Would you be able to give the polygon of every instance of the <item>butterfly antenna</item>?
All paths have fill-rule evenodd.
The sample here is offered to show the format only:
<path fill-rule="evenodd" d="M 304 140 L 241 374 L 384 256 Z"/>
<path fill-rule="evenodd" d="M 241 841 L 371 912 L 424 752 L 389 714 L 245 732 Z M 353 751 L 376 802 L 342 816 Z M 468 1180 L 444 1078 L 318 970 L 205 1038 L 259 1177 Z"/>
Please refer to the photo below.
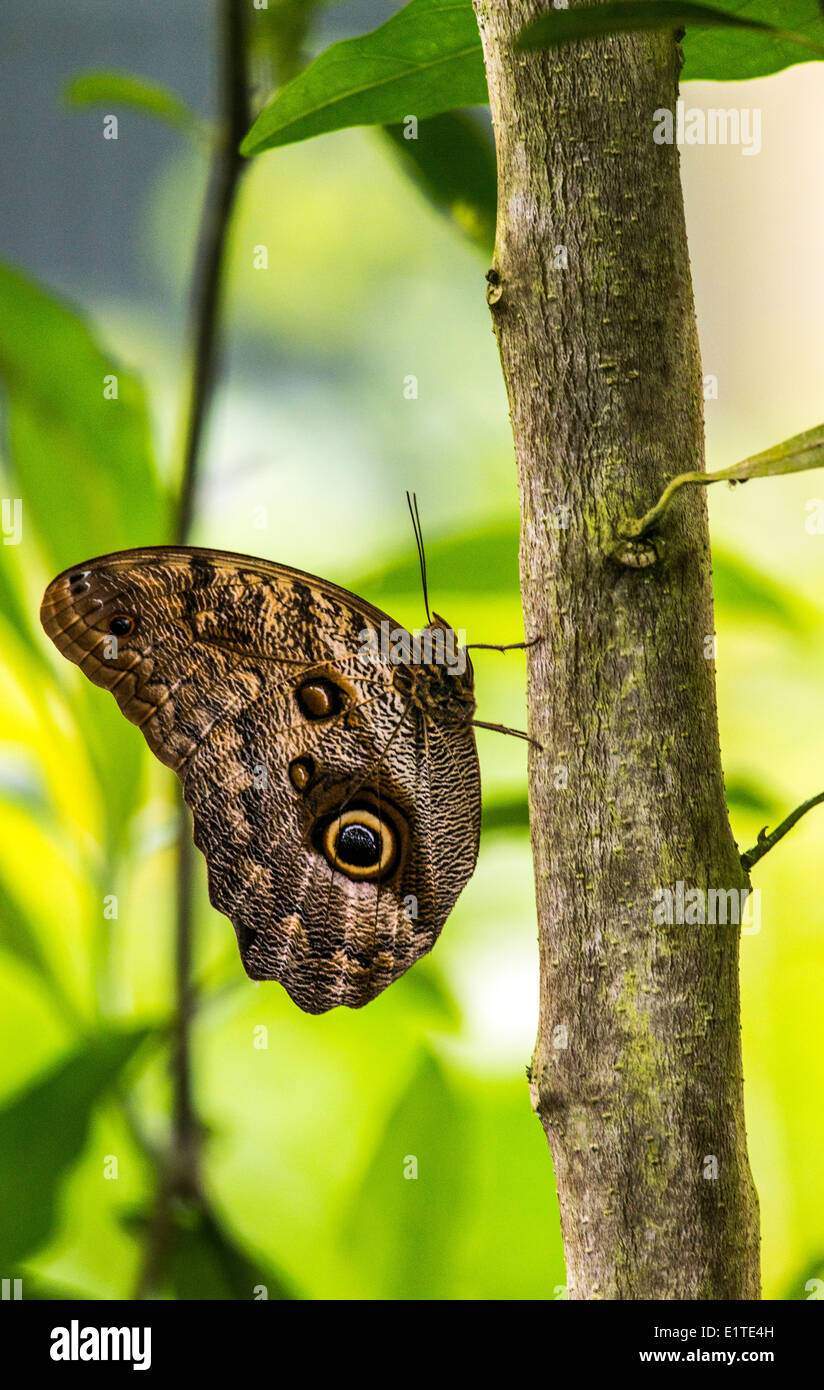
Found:
<path fill-rule="evenodd" d="M 416 494 L 411 494 L 407 491 L 406 496 L 414 531 L 420 566 L 424 601 L 428 623 L 432 621 L 429 607 L 426 563 L 421 524 L 419 518 Z"/>

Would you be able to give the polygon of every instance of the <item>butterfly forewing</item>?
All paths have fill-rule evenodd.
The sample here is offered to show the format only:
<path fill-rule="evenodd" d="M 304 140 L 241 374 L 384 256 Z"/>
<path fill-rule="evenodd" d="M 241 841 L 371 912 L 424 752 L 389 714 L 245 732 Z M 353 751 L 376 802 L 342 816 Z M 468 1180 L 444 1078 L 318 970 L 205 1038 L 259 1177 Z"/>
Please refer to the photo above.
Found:
<path fill-rule="evenodd" d="M 480 786 L 473 732 L 469 724 L 434 715 L 395 684 L 393 665 L 366 636 L 393 620 L 349 592 L 309 575 L 260 560 L 220 552 L 160 547 L 101 557 L 65 571 L 48 587 L 41 610 L 42 625 L 61 653 L 114 695 L 124 714 L 141 729 L 152 751 L 178 774 L 193 814 L 195 840 L 207 859 L 210 899 L 235 925 L 243 964 L 253 979 L 278 979 L 301 1008 L 316 1014 L 342 1003 L 356 1008 L 369 1001 L 430 949 L 476 862 L 480 820 Z"/>

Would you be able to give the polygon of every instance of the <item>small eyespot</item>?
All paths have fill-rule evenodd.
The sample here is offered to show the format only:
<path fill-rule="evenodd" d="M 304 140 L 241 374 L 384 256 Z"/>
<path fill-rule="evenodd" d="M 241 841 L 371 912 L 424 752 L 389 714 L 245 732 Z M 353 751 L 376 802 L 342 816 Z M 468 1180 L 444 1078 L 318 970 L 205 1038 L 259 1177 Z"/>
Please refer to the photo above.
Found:
<path fill-rule="evenodd" d="M 301 756 L 296 758 L 289 764 L 288 773 L 291 782 L 296 791 L 303 792 L 309 788 L 315 776 L 315 767 L 314 760 L 309 756 Z"/>
<path fill-rule="evenodd" d="M 109 632 L 117 636 L 125 636 L 132 632 L 134 625 L 134 620 L 129 615 L 121 614 L 116 614 L 109 620 L 108 627 Z"/>
<path fill-rule="evenodd" d="M 339 713 L 343 706 L 343 693 L 333 681 L 325 677 L 320 676 L 307 679 L 296 691 L 296 698 L 301 711 L 309 720 L 318 720 L 330 718 Z"/>

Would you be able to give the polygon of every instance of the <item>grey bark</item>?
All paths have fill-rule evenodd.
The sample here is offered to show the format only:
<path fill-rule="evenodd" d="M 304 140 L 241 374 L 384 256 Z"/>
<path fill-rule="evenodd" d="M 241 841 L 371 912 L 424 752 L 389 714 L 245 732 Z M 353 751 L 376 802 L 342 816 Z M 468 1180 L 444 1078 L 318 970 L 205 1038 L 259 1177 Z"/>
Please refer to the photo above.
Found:
<path fill-rule="evenodd" d="M 710 549 L 703 489 L 690 490 L 666 516 L 662 558 L 647 568 L 629 568 L 610 557 L 621 519 L 646 512 L 672 474 L 704 465 L 701 374 L 676 147 L 653 143 L 653 112 L 676 105 L 680 53 L 672 34 L 630 36 L 530 54 L 513 52 L 512 39 L 536 11 L 526 0 L 475 0 L 487 68 L 500 171 L 497 239 L 488 293 L 511 410 L 522 510 L 521 573 L 526 635 L 544 638 L 529 654 L 529 728 L 543 748 L 530 753 L 530 805 L 541 957 L 540 1024 L 531 1071 L 531 1093 L 549 1142 L 557 1180 L 571 1299 L 738 1299 L 759 1297 L 758 1203 L 747 1158 L 740 1041 L 737 924 L 655 922 L 656 889 L 743 889 L 747 886 L 727 817 L 716 720 Z"/>

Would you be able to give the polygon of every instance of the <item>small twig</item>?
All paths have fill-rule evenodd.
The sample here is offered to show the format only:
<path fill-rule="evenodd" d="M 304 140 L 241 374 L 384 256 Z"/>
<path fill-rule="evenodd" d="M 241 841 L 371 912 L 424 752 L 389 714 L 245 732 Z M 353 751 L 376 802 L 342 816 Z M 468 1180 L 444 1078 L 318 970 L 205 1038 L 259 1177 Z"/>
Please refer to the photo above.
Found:
<path fill-rule="evenodd" d="M 693 485 L 706 486 L 719 482 L 745 482 L 752 478 L 783 475 L 818 468 L 824 466 L 824 425 L 819 425 L 761 453 L 747 458 L 726 469 L 710 473 L 696 470 L 680 474 L 671 480 L 654 506 L 642 517 L 624 521 L 617 532 L 623 541 L 638 541 L 649 535 L 658 525 L 678 491 L 685 486 Z"/>
<path fill-rule="evenodd" d="M 817 805 L 824 803 L 824 791 L 803 803 L 790 813 L 773 832 L 768 835 L 766 831 L 766 826 L 759 832 L 756 845 L 741 855 L 741 864 L 746 872 L 784 837 L 803 815 Z"/>

